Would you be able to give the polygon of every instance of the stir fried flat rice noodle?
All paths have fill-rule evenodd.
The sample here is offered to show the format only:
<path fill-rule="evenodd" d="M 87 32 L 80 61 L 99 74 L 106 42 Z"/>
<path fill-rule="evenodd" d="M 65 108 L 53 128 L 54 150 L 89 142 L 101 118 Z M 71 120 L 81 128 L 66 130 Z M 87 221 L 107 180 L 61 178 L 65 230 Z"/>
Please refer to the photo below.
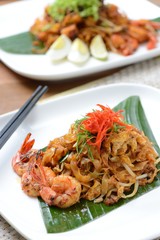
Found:
<path fill-rule="evenodd" d="M 22 189 L 26 194 L 32 197 L 41 196 L 44 201 L 50 205 L 54 205 L 61 208 L 66 208 L 76 203 L 82 198 L 87 199 L 96 203 L 103 202 L 107 205 L 115 204 L 120 198 L 129 198 L 134 196 L 138 190 L 139 186 L 143 186 L 152 182 L 157 174 L 158 170 L 156 166 L 159 161 L 158 156 L 148 138 L 143 133 L 133 126 L 128 124 L 123 121 L 122 111 L 114 112 L 107 106 L 98 105 L 101 110 L 93 110 L 93 112 L 87 113 L 85 117 L 74 122 L 71 126 L 67 134 L 50 141 L 45 151 L 32 150 L 34 140 L 30 140 L 32 134 L 28 134 L 18 153 L 13 157 L 12 164 L 14 171 L 21 176 L 21 180 Z M 23 169 L 23 172 L 17 168 Z"/>
<path fill-rule="evenodd" d="M 33 43 L 34 46 L 41 45 L 43 44 L 44 48 L 40 50 L 36 50 L 36 47 L 32 50 L 38 53 L 46 52 L 49 48 L 56 40 L 61 34 L 65 34 L 72 40 L 78 38 L 82 40 L 89 46 L 93 38 L 97 35 L 101 36 L 108 50 L 125 56 L 130 55 L 134 53 L 141 43 L 147 43 L 147 49 L 152 49 L 156 47 L 157 43 L 157 30 L 160 29 L 160 23 L 144 19 L 137 20 L 133 20 L 120 11 L 118 7 L 112 4 L 104 4 L 103 1 L 93 0 L 89 2 L 85 1 L 76 1 L 72 4 L 69 3 L 73 0 L 67 2 L 66 0 L 58 0 L 54 4 L 46 6 L 43 18 L 37 18 L 32 26 L 31 25 L 30 32 L 34 35 L 35 39 Z M 92 3 L 90 7 L 90 2 Z"/>

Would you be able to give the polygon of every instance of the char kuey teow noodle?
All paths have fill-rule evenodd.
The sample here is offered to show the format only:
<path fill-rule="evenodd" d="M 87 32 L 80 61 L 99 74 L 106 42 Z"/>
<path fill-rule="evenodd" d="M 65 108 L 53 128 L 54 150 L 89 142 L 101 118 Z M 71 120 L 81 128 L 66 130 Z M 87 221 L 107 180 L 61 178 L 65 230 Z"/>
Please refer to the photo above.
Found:
<path fill-rule="evenodd" d="M 60 137 L 51 140 L 45 150 L 45 151 L 33 149 L 34 139 L 31 139 L 31 132 L 27 135 L 21 147 L 12 159 L 12 165 L 14 170 L 21 178 L 21 185 L 22 189 L 28 196 L 33 197 L 39 196 L 49 205 L 53 205 L 62 208 L 66 208 L 80 201 L 80 199 L 86 199 L 96 203 L 103 202 L 107 205 L 111 205 L 117 202 L 121 199 L 133 197 L 137 193 L 139 186 L 144 186 L 153 181 L 158 172 L 157 165 L 160 160 L 149 139 L 139 130 L 135 126 L 127 124 L 124 120 L 121 110 L 115 112 L 107 106 L 97 104 L 96 109 L 88 113 L 81 119 L 75 121 L 70 127 L 68 133 Z"/>
<path fill-rule="evenodd" d="M 33 35 L 35 39 L 33 42 L 33 51 L 37 53 L 45 53 L 61 34 L 64 34 L 73 41 L 77 38 L 83 41 L 89 46 L 93 38 L 97 35 L 101 36 L 107 49 L 108 50 L 125 56 L 133 54 L 142 43 L 146 43 L 147 49 L 151 49 L 156 48 L 158 39 L 157 36 L 157 32 L 160 28 L 160 23 L 145 19 L 133 20 L 123 12 L 123 9 L 119 9 L 116 5 L 97 0 L 92 0 L 88 1 L 84 0 L 56 0 L 53 4 L 46 6 L 43 17 L 37 18 L 29 30 Z M 43 46 L 43 49 L 37 49 L 36 46 Z"/>

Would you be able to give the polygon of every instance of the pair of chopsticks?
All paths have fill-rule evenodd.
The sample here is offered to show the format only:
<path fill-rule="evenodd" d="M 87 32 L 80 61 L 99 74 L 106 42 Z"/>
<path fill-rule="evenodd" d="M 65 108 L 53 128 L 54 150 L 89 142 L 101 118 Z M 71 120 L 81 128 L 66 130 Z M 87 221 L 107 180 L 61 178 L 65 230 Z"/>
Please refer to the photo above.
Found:
<path fill-rule="evenodd" d="M 7 141 L 13 133 L 18 127 L 29 113 L 40 98 L 48 89 L 48 87 L 46 86 L 42 87 L 41 85 L 39 86 L 38 86 L 36 90 L 35 90 L 31 96 L 24 104 L 19 110 L 11 119 L 4 127 L 1 131 L 0 134 L 0 150 L 3 146 Z"/>

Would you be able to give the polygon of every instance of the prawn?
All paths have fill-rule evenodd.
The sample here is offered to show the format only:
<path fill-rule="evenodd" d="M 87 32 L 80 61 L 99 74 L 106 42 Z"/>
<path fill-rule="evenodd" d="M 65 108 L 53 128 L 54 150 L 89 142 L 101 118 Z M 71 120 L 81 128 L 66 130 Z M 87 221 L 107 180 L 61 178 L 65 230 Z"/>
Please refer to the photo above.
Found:
<path fill-rule="evenodd" d="M 130 21 L 131 25 L 128 28 L 128 33 L 133 37 L 138 40 L 139 43 L 147 41 L 147 49 L 152 49 L 156 48 L 157 40 L 157 30 L 160 30 L 160 24 L 159 22 L 155 22 L 148 20 L 143 19 L 139 20 L 134 20 Z"/>
<path fill-rule="evenodd" d="M 125 34 L 116 33 L 112 34 L 110 38 L 111 42 L 111 44 L 113 47 L 115 49 L 120 53 L 125 56 L 127 56 L 133 54 L 133 53 L 138 47 L 138 41 L 132 37 L 130 37 L 130 36 L 126 34 Z"/>
<path fill-rule="evenodd" d="M 22 176 L 26 171 L 27 170 L 29 161 L 31 157 L 37 150 L 33 150 L 32 148 L 34 144 L 35 140 L 34 139 L 30 140 L 31 134 L 32 133 L 28 133 L 21 147 L 16 154 L 12 159 L 12 166 L 15 172 L 20 176 Z"/>
<path fill-rule="evenodd" d="M 54 178 L 53 179 L 51 187 L 47 186 L 43 186 L 41 190 L 40 191 L 40 195 L 45 202 L 49 205 L 51 206 L 52 205 L 56 206 L 60 208 L 66 208 L 71 206 L 78 202 L 80 198 L 81 190 L 81 184 L 74 178 L 70 176 L 63 175 L 59 175 Z"/>
<path fill-rule="evenodd" d="M 51 168 L 47 167 L 41 165 L 43 154 L 42 152 L 38 153 L 36 154 L 38 155 L 32 155 L 32 157 L 30 160 L 28 170 L 22 175 L 21 182 L 21 187 L 24 192 L 29 196 L 32 197 L 36 197 L 40 196 L 41 182 L 42 181 L 49 184 L 49 186 L 51 186 L 52 180 L 56 175 Z M 41 179 L 43 180 L 40 180 Z"/>
<path fill-rule="evenodd" d="M 26 172 L 22 175 L 21 182 L 21 187 L 22 189 L 28 196 L 33 197 L 38 197 L 39 195 L 40 188 L 40 184 L 36 181 L 34 179 L 28 170 L 27 172 Z"/>

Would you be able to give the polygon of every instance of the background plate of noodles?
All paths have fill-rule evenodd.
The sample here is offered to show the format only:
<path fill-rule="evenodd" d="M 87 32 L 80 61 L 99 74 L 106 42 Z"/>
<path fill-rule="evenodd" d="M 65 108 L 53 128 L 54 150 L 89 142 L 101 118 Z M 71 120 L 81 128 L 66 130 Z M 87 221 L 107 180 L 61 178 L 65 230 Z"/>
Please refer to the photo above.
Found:
<path fill-rule="evenodd" d="M 126 65 L 152 58 L 160 54 L 160 42 L 158 41 L 156 49 L 148 50 L 146 48 L 146 44 L 141 44 L 135 52 L 131 55 L 127 56 L 123 56 L 117 53 L 109 52 L 108 60 L 102 61 L 96 59 L 92 57 L 83 65 L 78 65 L 68 61 L 64 60 L 58 63 L 53 63 L 46 55 L 32 54 L 14 54 L 1 50 L 0 51 L 0 57 L 3 63 L 7 65 L 11 69 L 16 72 L 22 75 L 33 79 L 44 80 L 57 81 L 71 79 L 96 73 Z M 46 5 L 53 2 L 53 0 L 45 0 L 33 1 L 30 0 L 26 1 L 19 1 L 15 3 L 5 5 L 1 7 L 0 12 L 0 39 L 17 34 L 29 31 L 30 28 L 33 24 L 37 18 L 42 17 Z M 159 8 L 147 1 L 143 0 L 138 2 L 133 1 L 128 4 L 127 0 L 112 0 L 110 1 L 105 1 L 105 3 L 112 3 L 116 5 L 131 19 L 154 19 L 159 17 Z M 20 44 L 17 48 L 21 48 Z M 145 11 L 140 10 L 145 8 Z"/>

